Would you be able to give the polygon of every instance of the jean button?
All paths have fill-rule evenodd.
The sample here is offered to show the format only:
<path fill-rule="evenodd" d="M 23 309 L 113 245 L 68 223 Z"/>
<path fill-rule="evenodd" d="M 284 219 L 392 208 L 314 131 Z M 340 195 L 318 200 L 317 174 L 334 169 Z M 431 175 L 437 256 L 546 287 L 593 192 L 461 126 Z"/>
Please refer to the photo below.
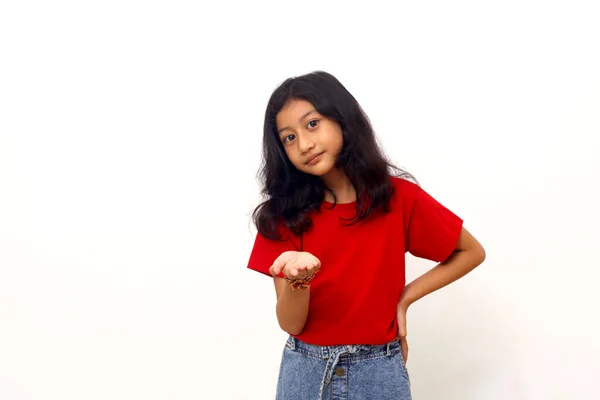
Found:
<path fill-rule="evenodd" d="M 339 377 L 344 376 L 345 372 L 343 368 L 340 367 L 335 370 L 335 374 Z"/>

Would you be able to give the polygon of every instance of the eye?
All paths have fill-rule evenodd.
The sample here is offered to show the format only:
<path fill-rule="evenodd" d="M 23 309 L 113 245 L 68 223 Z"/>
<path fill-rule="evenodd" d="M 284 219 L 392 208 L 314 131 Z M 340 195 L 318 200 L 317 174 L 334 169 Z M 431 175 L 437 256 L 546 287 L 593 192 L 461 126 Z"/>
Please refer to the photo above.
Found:
<path fill-rule="evenodd" d="M 313 120 L 311 121 L 306 125 L 310 128 L 314 128 L 318 123 L 318 120 Z"/>
<path fill-rule="evenodd" d="M 290 135 L 286 135 L 282 140 L 283 144 L 288 143 L 291 141 L 295 138 L 295 135 L 293 134 L 288 134 Z"/>

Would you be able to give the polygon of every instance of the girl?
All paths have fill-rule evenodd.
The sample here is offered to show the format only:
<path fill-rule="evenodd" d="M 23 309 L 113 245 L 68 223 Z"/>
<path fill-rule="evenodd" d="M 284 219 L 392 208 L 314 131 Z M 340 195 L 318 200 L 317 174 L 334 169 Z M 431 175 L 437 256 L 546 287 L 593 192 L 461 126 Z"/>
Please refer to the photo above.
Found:
<path fill-rule="evenodd" d="M 277 399 L 291 400 L 342 399 L 411 399 L 409 380 L 405 365 L 408 349 L 406 339 L 406 311 L 413 302 L 463 276 L 483 262 L 485 253 L 481 245 L 462 225 L 462 220 L 414 183 L 411 175 L 393 166 L 382 153 L 368 119 L 355 99 L 337 79 L 328 73 L 319 71 L 285 80 L 273 93 L 267 106 L 264 125 L 262 178 L 266 200 L 255 209 L 253 216 L 258 232 L 247 267 L 273 278 L 277 298 L 276 313 L 280 327 L 290 335 L 284 348 L 277 387 Z M 405 286 L 405 255 L 407 251 L 416 256 L 439 262 L 437 266 Z"/>

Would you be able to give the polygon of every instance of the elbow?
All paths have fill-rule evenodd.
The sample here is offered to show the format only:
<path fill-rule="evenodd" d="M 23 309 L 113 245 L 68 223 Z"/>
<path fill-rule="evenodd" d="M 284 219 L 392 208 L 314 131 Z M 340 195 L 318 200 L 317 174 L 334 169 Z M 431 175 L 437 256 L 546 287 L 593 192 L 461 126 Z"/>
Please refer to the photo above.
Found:
<path fill-rule="evenodd" d="M 304 322 L 300 323 L 301 322 L 297 322 L 283 321 L 279 320 L 279 325 L 282 330 L 290 334 L 291 335 L 299 335 L 303 330 L 304 326 Z"/>
<path fill-rule="evenodd" d="M 278 323 L 281 329 L 286 332 L 292 335 L 296 335 L 300 334 L 303 330 L 306 322 L 307 315 L 301 314 L 291 314 L 283 312 L 278 307 L 277 312 L 277 317 Z"/>
<path fill-rule="evenodd" d="M 475 250 L 474 251 L 474 255 L 476 263 L 476 265 L 480 265 L 481 264 L 485 261 L 486 257 L 486 252 L 484 248 L 479 244 Z"/>
<path fill-rule="evenodd" d="M 286 332 L 290 334 L 291 335 L 298 335 L 302 332 L 302 328 L 298 328 L 300 329 L 283 330 Z"/>

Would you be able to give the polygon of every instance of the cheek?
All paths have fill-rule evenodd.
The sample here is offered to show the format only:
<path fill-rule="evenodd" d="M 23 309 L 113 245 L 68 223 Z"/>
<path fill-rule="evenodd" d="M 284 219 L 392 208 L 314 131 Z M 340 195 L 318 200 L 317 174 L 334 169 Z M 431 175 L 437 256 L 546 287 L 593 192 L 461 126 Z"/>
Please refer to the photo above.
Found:
<path fill-rule="evenodd" d="M 298 164 L 298 160 L 299 158 L 297 152 L 296 152 L 289 148 L 285 148 L 285 152 L 288 158 L 293 165 L 297 166 Z"/>
<path fill-rule="evenodd" d="M 343 145 L 343 135 L 340 130 L 340 132 L 336 132 L 332 141 L 332 147 L 334 147 L 337 155 L 338 154 L 341 152 Z"/>

